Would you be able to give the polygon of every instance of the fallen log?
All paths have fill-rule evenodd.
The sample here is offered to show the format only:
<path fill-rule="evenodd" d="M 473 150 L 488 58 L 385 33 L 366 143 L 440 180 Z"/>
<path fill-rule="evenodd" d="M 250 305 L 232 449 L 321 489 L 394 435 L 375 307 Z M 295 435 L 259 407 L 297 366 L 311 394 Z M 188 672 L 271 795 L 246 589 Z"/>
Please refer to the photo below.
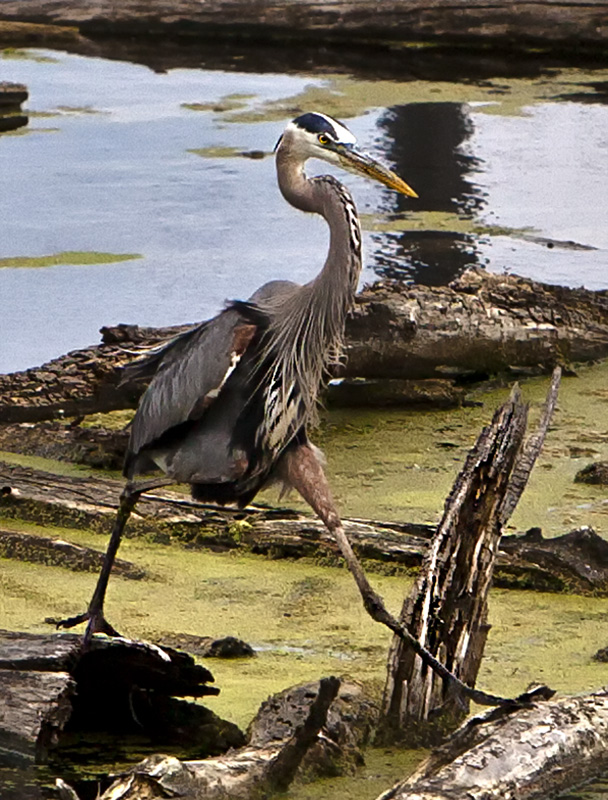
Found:
<path fill-rule="evenodd" d="M 328 0 L 314 3 L 304 0 L 294 3 L 287 0 L 267 0 L 253 4 L 240 0 L 234 0 L 228 6 L 218 0 L 201 4 L 195 0 L 181 0 L 178 8 L 165 0 L 155 0 L 142 6 L 134 0 L 127 0 L 119 5 L 107 2 L 87 3 L 82 0 L 3 0 L 0 19 L 78 25 L 80 32 L 91 36 L 112 33 L 146 35 L 181 35 L 189 38 L 227 35 L 231 37 L 288 38 L 293 41 L 323 37 L 341 40 L 404 40 L 419 39 L 513 43 L 576 44 L 599 45 L 606 42 L 606 3 L 602 0 L 593 0 L 565 5 L 549 0 L 540 0 L 534 3 L 472 0 L 456 7 L 447 0 L 437 0 L 430 4 L 417 0 L 411 0 L 405 5 L 396 1 L 379 4 Z"/>
<path fill-rule="evenodd" d="M 129 436 L 128 431 L 85 426 L 53 420 L 34 423 L 22 423 L 10 425 L 0 425 L 0 450 L 85 465 L 93 468 L 121 471 Z"/>
<path fill-rule="evenodd" d="M 285 508 L 271 509 L 253 505 L 242 510 L 215 507 L 198 503 L 177 492 L 160 490 L 153 495 L 144 495 L 138 506 L 138 514 L 130 520 L 128 535 L 145 535 L 164 544 L 174 540 L 186 546 L 217 550 L 240 549 L 274 558 L 310 557 L 340 563 L 335 541 L 318 519 Z M 536 528 L 523 535 L 504 536 L 500 542 L 493 584 L 501 587 L 600 595 L 608 593 L 608 553 L 604 540 L 589 527 L 552 539 L 544 539 Z M 20 519 L 37 524 L 91 530 L 103 534 L 109 534 L 123 485 L 119 480 L 62 476 L 0 462 L 0 518 Z M 356 553 L 372 567 L 375 562 L 382 564 L 383 573 L 392 565 L 393 572 L 418 570 L 425 556 L 436 526 L 405 522 L 345 519 L 344 527 Z M 71 550 L 39 541 L 23 538 L 18 557 L 41 562 L 47 547 L 53 550 L 53 563 L 72 568 Z M 33 536 L 24 532 L 7 531 L 7 536 L 18 533 L 18 538 Z M 89 559 L 93 564 L 104 556 L 100 551 Z"/>
<path fill-rule="evenodd" d="M 498 798 L 516 798 L 520 800 L 539 800 L 560 794 L 600 775 L 608 768 L 608 694 L 604 691 L 585 696 L 531 704 L 510 714 L 501 708 L 471 718 L 439 748 L 408 778 L 382 794 L 377 800 L 453 800 L 457 798 L 473 797 L 477 800 L 494 800 Z"/>
<path fill-rule="evenodd" d="M 558 364 L 591 361 L 608 356 L 608 291 L 598 292 L 547 285 L 511 275 L 495 275 L 474 268 L 447 287 L 404 286 L 401 282 L 381 281 L 359 293 L 356 306 L 346 325 L 347 360 L 339 377 L 349 378 L 418 380 L 476 376 L 482 378 L 494 373 L 549 372 Z M 30 422 L 135 407 L 145 384 L 120 384 L 122 367 L 137 357 L 136 348 L 152 346 L 186 329 L 187 325 L 161 329 L 147 329 L 126 325 L 102 330 L 103 344 L 71 353 L 35 369 L 0 376 L 0 423 Z"/>
<path fill-rule="evenodd" d="M 110 732 L 122 737 L 133 734 L 168 744 L 195 745 L 200 754 L 218 754 L 243 743 L 243 736 L 236 726 L 220 719 L 205 707 L 173 699 L 179 697 L 201 697 L 218 694 L 220 690 L 208 684 L 214 680 L 209 670 L 195 664 L 192 657 L 182 652 L 145 643 L 101 636 L 94 637 L 89 650 L 83 653 L 81 637 L 75 634 L 34 634 L 0 631 L 0 761 L 4 763 L 45 762 L 51 749 L 60 745 L 63 732 Z"/>

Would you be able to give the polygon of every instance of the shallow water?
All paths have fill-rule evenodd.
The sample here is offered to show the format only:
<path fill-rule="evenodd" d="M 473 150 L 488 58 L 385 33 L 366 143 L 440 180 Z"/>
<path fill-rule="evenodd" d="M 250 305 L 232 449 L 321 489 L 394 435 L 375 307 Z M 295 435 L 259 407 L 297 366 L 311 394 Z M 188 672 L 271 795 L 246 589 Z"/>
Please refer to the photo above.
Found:
<path fill-rule="evenodd" d="M 283 74 L 176 68 L 160 74 L 138 64 L 33 49 L 22 52 L 6 51 L 0 61 L 0 79 L 25 82 L 30 89 L 28 128 L 0 136 L 0 216 L 4 232 L 0 240 L 0 372 L 21 369 L 98 340 L 99 326 L 121 322 L 160 325 L 199 320 L 218 311 L 225 298 L 247 296 L 266 279 L 287 277 L 302 282 L 312 278 L 323 262 L 327 240 L 324 222 L 289 209 L 277 191 L 271 158 L 242 158 L 241 153 L 270 154 L 286 120 L 303 109 L 319 108 L 345 119 L 364 147 L 393 165 L 419 192 L 420 200 L 410 200 L 351 176 L 344 178 L 355 195 L 366 230 L 364 282 L 385 275 L 443 284 L 470 265 L 516 272 L 542 280 L 599 289 L 608 287 L 605 187 L 608 181 L 608 111 L 604 90 L 608 69 L 538 66 L 530 77 L 456 78 L 446 70 L 425 80 L 411 74 L 393 80 L 307 72 Z"/>

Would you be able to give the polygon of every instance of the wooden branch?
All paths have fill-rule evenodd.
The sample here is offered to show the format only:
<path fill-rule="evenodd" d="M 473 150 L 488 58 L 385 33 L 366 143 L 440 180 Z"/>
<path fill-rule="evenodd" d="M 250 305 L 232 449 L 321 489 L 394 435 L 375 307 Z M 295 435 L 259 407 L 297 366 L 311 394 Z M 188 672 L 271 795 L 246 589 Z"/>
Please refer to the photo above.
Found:
<path fill-rule="evenodd" d="M 507 491 L 502 506 L 500 514 L 500 523 L 504 528 L 516 507 L 528 481 L 529 477 L 543 446 L 557 403 L 562 370 L 558 365 L 553 372 L 551 382 L 537 429 L 524 443 L 515 463 Z"/>
<path fill-rule="evenodd" d="M 499 276 L 480 270 L 470 270 L 448 287 L 405 286 L 396 282 L 380 282 L 364 290 L 357 298 L 356 308 L 346 324 L 347 361 L 340 377 L 350 378 L 415 380 L 444 378 L 460 374 L 484 376 L 497 373 L 549 371 L 562 362 L 593 360 L 608 356 L 608 293 L 546 285 L 514 276 Z M 0 377 L 0 423 L 30 422 L 135 407 L 144 384 L 119 385 L 122 367 L 134 358 L 138 347 L 156 344 L 184 330 L 186 326 L 161 329 L 145 329 L 134 326 L 120 326 L 104 330 L 104 344 L 73 352 L 38 368 Z M 445 383 L 433 388 L 439 402 L 447 402 L 448 394 Z M 458 393 L 453 394 L 455 402 L 459 402 Z M 424 390 L 419 386 L 414 395 Z"/>
<path fill-rule="evenodd" d="M 604 773 L 608 766 L 608 694 L 603 691 L 586 696 L 532 704 L 513 713 L 504 713 L 499 709 L 470 719 L 421 765 L 412 776 L 381 795 L 382 800 L 452 800 L 456 798 L 474 797 L 478 800 L 494 800 L 498 798 L 516 798 L 520 800 L 538 800 L 559 795 Z"/>

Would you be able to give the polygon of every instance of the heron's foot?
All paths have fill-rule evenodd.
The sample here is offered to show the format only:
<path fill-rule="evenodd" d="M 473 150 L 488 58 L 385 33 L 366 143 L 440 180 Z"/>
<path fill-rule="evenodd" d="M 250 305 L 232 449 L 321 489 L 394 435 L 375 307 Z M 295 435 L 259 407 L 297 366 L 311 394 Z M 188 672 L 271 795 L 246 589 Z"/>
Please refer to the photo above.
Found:
<path fill-rule="evenodd" d="M 87 622 L 87 627 L 85 635 L 85 641 L 89 640 L 91 635 L 95 633 L 103 633 L 110 636 L 120 636 L 119 632 L 106 620 L 101 609 L 97 611 L 89 609 L 88 611 L 72 617 L 61 619 L 46 617 L 45 622 L 52 624 L 58 629 L 62 628 L 67 629 L 72 628 L 82 623 Z"/>

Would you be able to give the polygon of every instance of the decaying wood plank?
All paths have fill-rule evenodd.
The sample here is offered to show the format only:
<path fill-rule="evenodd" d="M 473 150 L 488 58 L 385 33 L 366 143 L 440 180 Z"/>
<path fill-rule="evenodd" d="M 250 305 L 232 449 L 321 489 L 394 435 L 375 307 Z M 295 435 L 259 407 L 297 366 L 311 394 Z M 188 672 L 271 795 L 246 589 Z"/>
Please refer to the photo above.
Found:
<path fill-rule="evenodd" d="M 502 530 L 522 491 L 541 448 L 556 401 L 561 371 L 557 368 L 554 375 L 539 428 L 524 446 L 528 412 L 516 386 L 510 400 L 497 411 L 491 424 L 484 429 L 457 479 L 447 500 L 444 515 L 432 540 L 418 580 L 404 603 L 400 619 L 424 646 L 467 685 L 474 686 L 481 661 L 489 627 L 487 621 L 489 593 Z M 383 704 L 385 736 L 424 736 L 427 730 L 439 724 L 443 730 L 461 718 L 467 707 L 399 638 L 395 636 L 389 654 Z M 433 725 L 427 725 L 432 716 Z"/>
<path fill-rule="evenodd" d="M 48 672 L 9 670 L 0 668 L 0 756 L 4 763 L 36 762 L 40 763 L 46 760 L 49 748 L 56 744 L 60 733 L 72 712 L 71 700 L 75 695 L 76 683 L 68 672 Z"/>
<path fill-rule="evenodd" d="M 135 0 L 125 0 L 119 4 L 101 0 L 86 3 L 81 0 L 3 0 L 0 18 L 78 26 L 82 33 L 94 35 L 112 32 L 135 34 L 165 34 L 209 37 L 223 34 L 261 38 L 287 36 L 292 40 L 323 36 L 341 39 L 417 39 L 421 38 L 463 41 L 542 42 L 546 43 L 599 44 L 606 42 L 606 3 L 602 0 L 574 0 L 566 4 L 548 0 L 516 0 L 470 0 L 465 4 L 455 4 L 449 0 L 411 0 L 406 4 L 391 0 L 379 4 L 358 0 L 326 0 L 290 2 L 286 0 L 261 0 L 253 4 L 244 0 L 233 0 L 229 3 L 213 0 L 201 4 L 195 0 L 154 0 L 143 5 Z"/>
<path fill-rule="evenodd" d="M 494 275 L 474 268 L 447 287 L 405 286 L 400 282 L 381 281 L 361 292 L 346 328 L 347 362 L 339 377 L 377 379 L 437 380 L 459 374 L 485 376 L 491 374 L 518 371 L 548 372 L 558 364 L 608 357 L 608 293 L 546 285 L 516 276 Z M 122 367 L 135 358 L 134 348 L 156 344 L 186 329 L 186 325 L 162 329 L 147 329 L 126 325 L 104 330 L 104 344 L 67 354 L 36 369 L 0 376 L 0 423 L 29 422 L 135 407 L 144 384 L 119 385 Z"/>
<path fill-rule="evenodd" d="M 411 777 L 383 793 L 377 800 L 452 800 L 456 798 L 537 800 L 558 795 L 598 776 L 608 768 L 608 694 L 604 691 L 586 696 L 532 704 L 508 715 L 497 710 L 471 718 L 423 763 Z"/>

